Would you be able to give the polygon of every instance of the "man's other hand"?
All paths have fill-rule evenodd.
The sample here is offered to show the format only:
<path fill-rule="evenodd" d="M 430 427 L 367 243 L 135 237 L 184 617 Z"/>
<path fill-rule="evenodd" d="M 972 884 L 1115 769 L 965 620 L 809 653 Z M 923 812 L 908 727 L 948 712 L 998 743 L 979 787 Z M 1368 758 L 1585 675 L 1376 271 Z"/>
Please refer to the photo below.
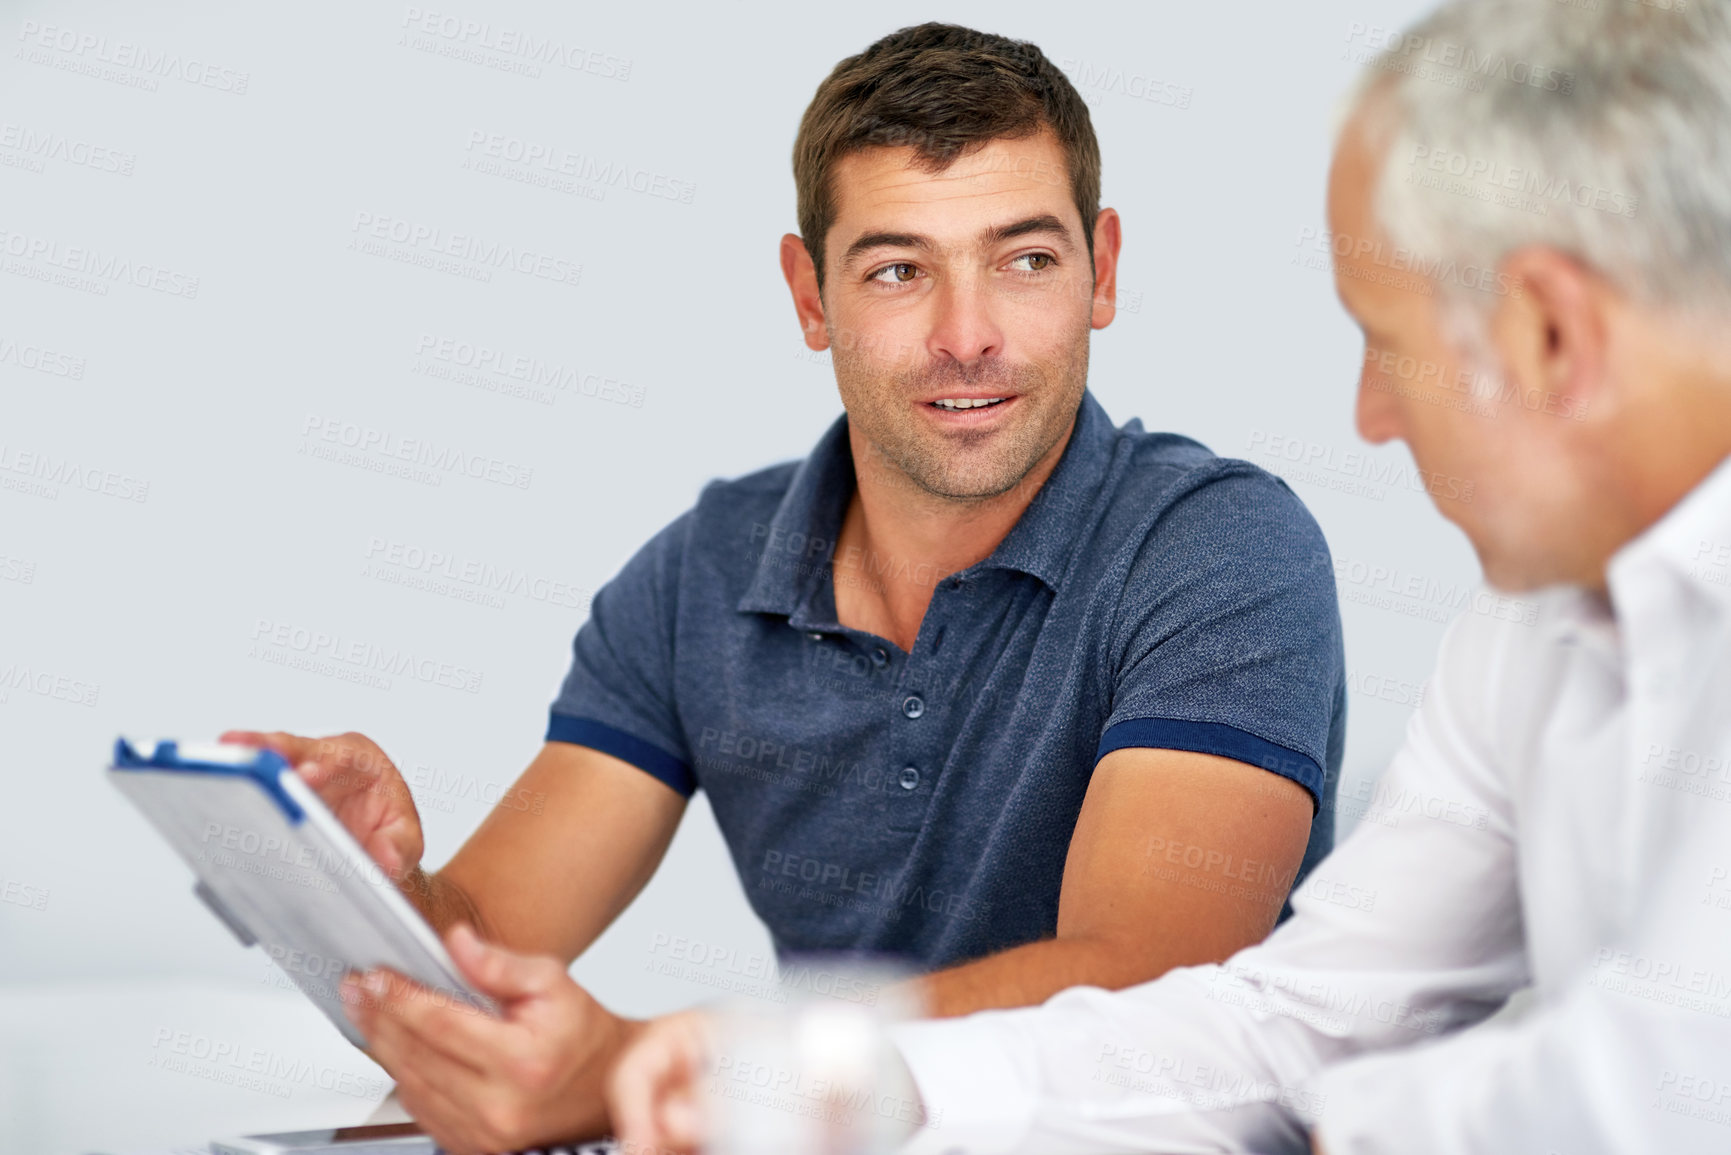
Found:
<path fill-rule="evenodd" d="M 616 1066 L 607 1089 L 611 1117 L 624 1152 L 652 1152 L 682 1155 L 697 1151 L 708 1138 L 709 1122 L 699 1081 L 709 1066 L 715 1035 L 714 1019 L 701 1011 L 689 1011 L 656 1019 L 640 1034 Z"/>
<path fill-rule="evenodd" d="M 394 879 L 401 880 L 418 865 L 424 848 L 422 829 L 409 789 L 394 764 L 375 742 L 356 732 L 313 738 L 284 733 L 231 730 L 221 735 L 220 741 L 270 749 L 284 756 L 369 855 Z"/>
<path fill-rule="evenodd" d="M 393 1076 L 403 1107 L 449 1155 L 509 1151 L 557 1141 L 590 1138 L 607 1130 L 604 1089 L 610 1068 L 643 1025 L 611 1014 L 571 979 L 557 958 L 522 955 L 482 942 L 467 925 L 457 925 L 445 938 L 452 957 L 470 985 L 499 1002 L 501 1017 L 496 1019 L 382 969 L 346 979 L 342 993 L 350 1017 L 368 1040 L 368 1053 Z"/>
<path fill-rule="evenodd" d="M 765 1134 L 751 1118 L 755 1113 L 784 1111 L 781 1103 L 765 1103 L 740 1094 L 764 1088 L 758 1078 L 775 1066 L 776 1087 L 792 1076 L 788 1067 L 764 1063 L 755 1043 L 746 1040 L 744 1052 L 734 1050 L 741 1024 L 703 1011 L 688 1011 L 655 1019 L 642 1030 L 616 1064 L 606 1090 L 610 1114 L 622 1151 L 644 1155 L 694 1155 L 722 1133 L 748 1145 Z M 789 1091 L 806 1102 L 796 1125 L 804 1127 L 803 1137 L 796 1142 L 783 1129 L 786 1119 L 771 1123 L 767 1134 L 779 1134 L 775 1150 L 889 1150 L 930 1120 L 910 1070 L 898 1051 L 863 1050 L 856 1023 L 837 1021 L 821 1006 L 780 1020 L 791 1052 L 772 1047 L 780 1055 L 792 1054 L 792 1069 L 803 1072 Z"/>

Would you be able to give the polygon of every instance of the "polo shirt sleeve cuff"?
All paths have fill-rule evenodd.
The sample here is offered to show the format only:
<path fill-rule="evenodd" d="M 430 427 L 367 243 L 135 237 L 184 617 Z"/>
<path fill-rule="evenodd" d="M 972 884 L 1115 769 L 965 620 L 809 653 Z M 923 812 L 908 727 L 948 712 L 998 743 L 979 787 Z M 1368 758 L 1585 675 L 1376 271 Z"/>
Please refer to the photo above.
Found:
<path fill-rule="evenodd" d="M 553 712 L 551 716 L 545 739 L 588 747 L 630 763 L 685 797 L 695 794 L 697 782 L 691 769 L 685 762 L 655 745 L 626 732 L 597 721 Z"/>
<path fill-rule="evenodd" d="M 1314 806 L 1321 806 L 1325 777 L 1320 763 L 1312 757 L 1226 724 L 1162 718 L 1140 718 L 1121 721 L 1109 727 L 1101 738 L 1095 757 L 1096 763 L 1108 753 L 1121 748 L 1151 748 L 1179 750 L 1225 757 L 1267 770 L 1296 782 L 1312 796 Z"/>
<path fill-rule="evenodd" d="M 892 1025 L 888 1033 L 908 1066 L 929 1120 L 901 1149 L 901 1155 L 1007 1155 L 1026 1141 L 1034 1121 L 1036 1092 L 1030 1083 L 1032 1063 L 1016 1062 L 1027 1045 L 1000 1013 L 988 1013 L 957 1019 L 908 1022 Z"/>

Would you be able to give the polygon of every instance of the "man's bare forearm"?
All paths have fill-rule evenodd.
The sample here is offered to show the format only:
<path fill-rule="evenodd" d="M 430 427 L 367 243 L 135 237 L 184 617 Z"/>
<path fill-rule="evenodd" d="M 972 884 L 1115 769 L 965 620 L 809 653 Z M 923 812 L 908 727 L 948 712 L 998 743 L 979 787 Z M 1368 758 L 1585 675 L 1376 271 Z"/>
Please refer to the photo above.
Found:
<path fill-rule="evenodd" d="M 1104 940 L 1076 937 L 1049 939 L 1012 948 L 1001 953 L 917 978 L 909 984 L 927 1016 L 937 1018 L 965 1015 L 979 1010 L 1037 1005 L 1059 991 L 1080 984 L 1116 989 L 1150 978 L 1150 960 Z"/>
<path fill-rule="evenodd" d="M 462 922 L 468 923 L 484 941 L 496 941 L 475 903 L 465 891 L 436 872 L 431 875 L 417 866 L 397 880 L 398 888 L 416 907 L 427 921 L 442 937 L 452 925 Z"/>

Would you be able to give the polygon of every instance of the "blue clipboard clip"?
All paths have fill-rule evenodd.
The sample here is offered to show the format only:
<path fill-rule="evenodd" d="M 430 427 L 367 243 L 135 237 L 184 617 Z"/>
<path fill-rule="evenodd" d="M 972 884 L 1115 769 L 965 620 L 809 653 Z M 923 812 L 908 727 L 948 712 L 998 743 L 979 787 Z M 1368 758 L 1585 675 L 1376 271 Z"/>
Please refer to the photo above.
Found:
<path fill-rule="evenodd" d="M 113 769 L 125 771 L 163 771 L 233 775 L 252 779 L 276 802 L 291 823 L 297 824 L 305 818 L 303 809 L 282 786 L 279 775 L 290 768 L 288 761 L 275 751 L 234 745 L 203 744 L 191 747 L 183 754 L 179 742 L 168 740 L 134 743 L 121 736 L 115 743 Z"/>

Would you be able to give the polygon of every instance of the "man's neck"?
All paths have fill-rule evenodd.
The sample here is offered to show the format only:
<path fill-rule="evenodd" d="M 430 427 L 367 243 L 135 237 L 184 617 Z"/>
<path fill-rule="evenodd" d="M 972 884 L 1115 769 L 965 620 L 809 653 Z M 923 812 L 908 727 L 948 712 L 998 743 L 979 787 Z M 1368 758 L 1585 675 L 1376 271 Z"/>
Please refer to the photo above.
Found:
<path fill-rule="evenodd" d="M 1635 348 L 1641 365 L 1651 370 L 1638 378 L 1642 386 L 1623 406 L 1614 456 L 1615 483 L 1602 499 L 1603 506 L 1620 514 L 1619 536 L 1604 552 L 1600 579 L 1616 551 L 1660 522 L 1731 455 L 1731 345 L 1716 338 L 1698 339 L 1690 328 L 1660 323 L 1643 328 Z"/>
<path fill-rule="evenodd" d="M 1653 369 L 1643 377 L 1625 369 L 1624 375 L 1642 386 L 1614 399 L 1614 432 L 1585 449 L 1595 465 L 1595 486 L 1576 504 L 1589 512 L 1577 514 L 1571 539 L 1577 548 L 1572 569 L 1547 575 L 1549 582 L 1565 582 L 1609 598 L 1609 569 L 1619 553 L 1665 518 L 1731 455 L 1731 349 L 1710 358 L 1682 339 L 1661 340 L 1666 331 L 1655 326 L 1651 338 L 1634 344 L 1630 362 Z"/>
<path fill-rule="evenodd" d="M 885 636 L 904 651 L 911 651 L 937 582 L 988 557 L 1011 531 L 1055 468 L 1075 430 L 1075 422 L 1015 486 L 1001 494 L 971 501 L 946 498 L 926 491 L 880 453 L 850 423 L 849 434 L 857 484 L 845 516 L 834 555 L 835 600 L 840 624 Z"/>

